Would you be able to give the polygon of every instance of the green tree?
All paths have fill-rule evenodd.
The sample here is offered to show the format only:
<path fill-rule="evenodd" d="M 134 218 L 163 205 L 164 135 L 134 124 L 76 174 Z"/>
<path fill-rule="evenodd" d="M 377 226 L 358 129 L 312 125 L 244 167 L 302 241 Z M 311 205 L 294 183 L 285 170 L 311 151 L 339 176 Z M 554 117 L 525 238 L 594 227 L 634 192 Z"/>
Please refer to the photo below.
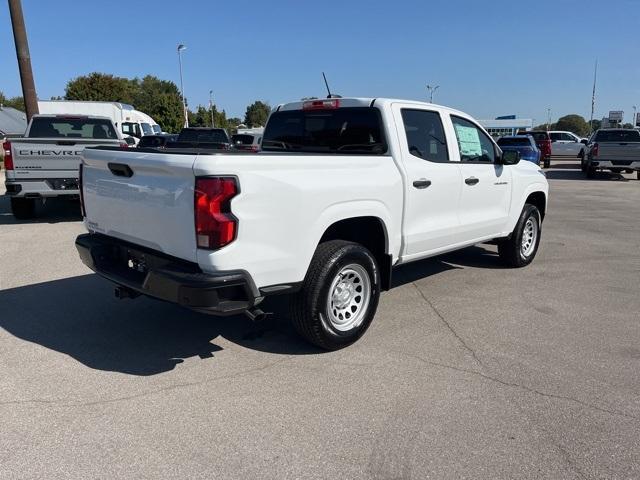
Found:
<path fill-rule="evenodd" d="M 69 81 L 65 90 L 65 100 L 72 100 L 95 101 L 107 101 L 114 102 L 133 103 L 135 93 L 138 88 L 138 79 L 132 80 L 103 73 L 93 72 L 86 76 L 80 76 Z"/>
<path fill-rule="evenodd" d="M 7 107 L 11 107 L 24 112 L 25 110 L 24 99 L 20 96 L 8 98 L 0 91 L 0 104 Z"/>
<path fill-rule="evenodd" d="M 148 75 L 139 80 L 134 78 L 136 88 L 132 97 L 132 103 L 136 109 L 144 112 L 151 116 L 165 131 L 173 133 L 179 132 L 184 123 L 182 102 L 177 85 L 173 81 L 162 80 L 154 76 Z"/>
<path fill-rule="evenodd" d="M 559 118 L 557 123 L 555 124 L 554 129 L 573 132 L 575 134 L 579 136 L 583 136 L 587 135 L 590 131 L 589 125 L 583 117 L 579 115 L 575 114 L 571 114 Z"/>
<path fill-rule="evenodd" d="M 591 130 L 592 131 L 594 131 L 600 129 L 602 124 L 601 120 L 599 120 L 595 119 L 591 121 L 591 126 L 590 124 Z"/>
<path fill-rule="evenodd" d="M 253 127 L 264 126 L 270 113 L 271 108 L 267 103 L 260 101 L 256 101 L 247 107 L 245 115 L 244 122 L 248 127 Z"/>

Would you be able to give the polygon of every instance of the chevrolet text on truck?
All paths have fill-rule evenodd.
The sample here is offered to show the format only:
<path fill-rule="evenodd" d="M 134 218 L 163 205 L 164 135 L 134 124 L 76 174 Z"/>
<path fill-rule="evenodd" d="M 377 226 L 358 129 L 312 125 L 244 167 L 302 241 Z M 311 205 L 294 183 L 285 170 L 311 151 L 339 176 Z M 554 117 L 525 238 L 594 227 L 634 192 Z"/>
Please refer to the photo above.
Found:
<path fill-rule="evenodd" d="M 370 325 L 377 308 L 380 292 L 391 288 L 392 267 L 483 242 L 497 242 L 500 258 L 511 267 L 523 267 L 535 259 L 549 193 L 545 175 L 532 162 L 519 162 L 518 152 L 502 152 L 480 125 L 465 113 L 432 104 L 388 99 L 332 98 L 284 104 L 273 111 L 265 129 L 261 153 L 131 150 L 103 147 L 85 149 L 81 171 L 83 213 L 88 231 L 75 241 L 82 261 L 94 271 L 117 284 L 116 295 L 122 298 L 144 295 L 173 302 L 198 311 L 222 315 L 246 312 L 251 318 L 264 314 L 258 307 L 266 295 L 291 294 L 291 319 L 299 334 L 324 349 L 338 349 L 359 339 Z"/>
<path fill-rule="evenodd" d="M 31 218 L 37 214 L 37 203 L 41 203 L 48 198 L 64 196 L 78 196 L 78 167 L 85 147 L 100 145 L 127 147 L 127 145 L 117 132 L 111 120 L 104 117 L 65 115 L 34 115 L 29 123 L 24 137 L 12 139 L 3 143 L 6 178 L 5 183 L 7 193 L 10 197 L 12 211 L 15 217 L 21 219 Z"/>

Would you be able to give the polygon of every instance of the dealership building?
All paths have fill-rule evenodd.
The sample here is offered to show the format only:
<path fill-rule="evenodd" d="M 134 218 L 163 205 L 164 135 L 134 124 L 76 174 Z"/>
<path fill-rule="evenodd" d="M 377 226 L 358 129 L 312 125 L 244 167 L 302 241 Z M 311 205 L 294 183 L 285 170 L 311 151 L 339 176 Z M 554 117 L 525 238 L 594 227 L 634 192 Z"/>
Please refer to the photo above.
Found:
<path fill-rule="evenodd" d="M 515 135 L 522 130 L 530 130 L 533 126 L 533 119 L 518 118 L 514 115 L 508 115 L 506 116 L 502 116 L 487 120 L 478 120 L 481 125 L 494 137 L 500 137 L 504 136 Z"/>

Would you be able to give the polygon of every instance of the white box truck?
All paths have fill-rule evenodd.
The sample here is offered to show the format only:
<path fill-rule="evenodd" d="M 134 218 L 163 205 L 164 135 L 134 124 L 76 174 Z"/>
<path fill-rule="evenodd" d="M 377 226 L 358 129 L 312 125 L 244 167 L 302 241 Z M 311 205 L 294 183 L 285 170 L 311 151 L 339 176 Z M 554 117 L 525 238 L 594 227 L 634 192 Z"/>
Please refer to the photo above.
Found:
<path fill-rule="evenodd" d="M 38 101 L 39 111 L 42 114 L 53 114 L 57 115 L 64 114 L 78 115 L 99 116 L 110 118 L 116 127 L 122 134 L 125 139 L 129 138 L 128 143 L 137 144 L 140 138 L 145 135 L 149 135 L 161 133 L 162 129 L 149 115 L 134 109 L 134 107 L 128 104 L 117 102 L 83 101 L 51 100 Z"/>

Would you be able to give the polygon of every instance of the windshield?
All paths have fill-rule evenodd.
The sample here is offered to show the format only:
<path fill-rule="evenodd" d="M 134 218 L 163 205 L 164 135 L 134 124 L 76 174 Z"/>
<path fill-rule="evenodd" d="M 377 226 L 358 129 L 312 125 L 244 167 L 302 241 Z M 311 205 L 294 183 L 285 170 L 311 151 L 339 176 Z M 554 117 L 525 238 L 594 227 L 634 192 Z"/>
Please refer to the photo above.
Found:
<path fill-rule="evenodd" d="M 497 142 L 499 146 L 531 146 L 530 140 L 527 137 L 513 138 L 506 137 L 508 138 L 500 138 Z"/>
<path fill-rule="evenodd" d="M 111 121 L 107 119 L 84 118 L 68 117 L 33 117 L 31 127 L 29 134 L 29 138 L 75 138 L 98 139 L 117 139 L 118 137 Z"/>
<path fill-rule="evenodd" d="M 229 141 L 226 132 L 222 129 L 183 129 L 180 133 L 178 139 L 179 142 L 206 143 L 228 143 Z"/>
<path fill-rule="evenodd" d="M 139 126 L 137 123 L 129 122 L 123 122 L 121 125 L 121 129 L 123 134 L 137 137 L 141 137 L 141 131 Z"/>
<path fill-rule="evenodd" d="M 146 123 L 141 123 L 142 130 L 144 135 L 151 135 L 153 134 L 153 130 L 150 124 Z"/>
<path fill-rule="evenodd" d="M 384 154 L 387 150 L 379 111 L 371 107 L 349 107 L 333 109 L 305 111 L 301 110 L 273 112 L 270 117 L 265 130 L 262 143 L 262 150 L 277 151 L 287 150 L 305 152 Z"/>
<path fill-rule="evenodd" d="M 162 133 L 162 129 L 161 128 L 158 124 L 153 124 L 152 127 L 154 133 L 158 134 Z"/>
<path fill-rule="evenodd" d="M 596 142 L 618 142 L 622 143 L 627 142 L 640 142 L 640 132 L 636 130 L 601 130 L 597 132 L 595 139 Z"/>

